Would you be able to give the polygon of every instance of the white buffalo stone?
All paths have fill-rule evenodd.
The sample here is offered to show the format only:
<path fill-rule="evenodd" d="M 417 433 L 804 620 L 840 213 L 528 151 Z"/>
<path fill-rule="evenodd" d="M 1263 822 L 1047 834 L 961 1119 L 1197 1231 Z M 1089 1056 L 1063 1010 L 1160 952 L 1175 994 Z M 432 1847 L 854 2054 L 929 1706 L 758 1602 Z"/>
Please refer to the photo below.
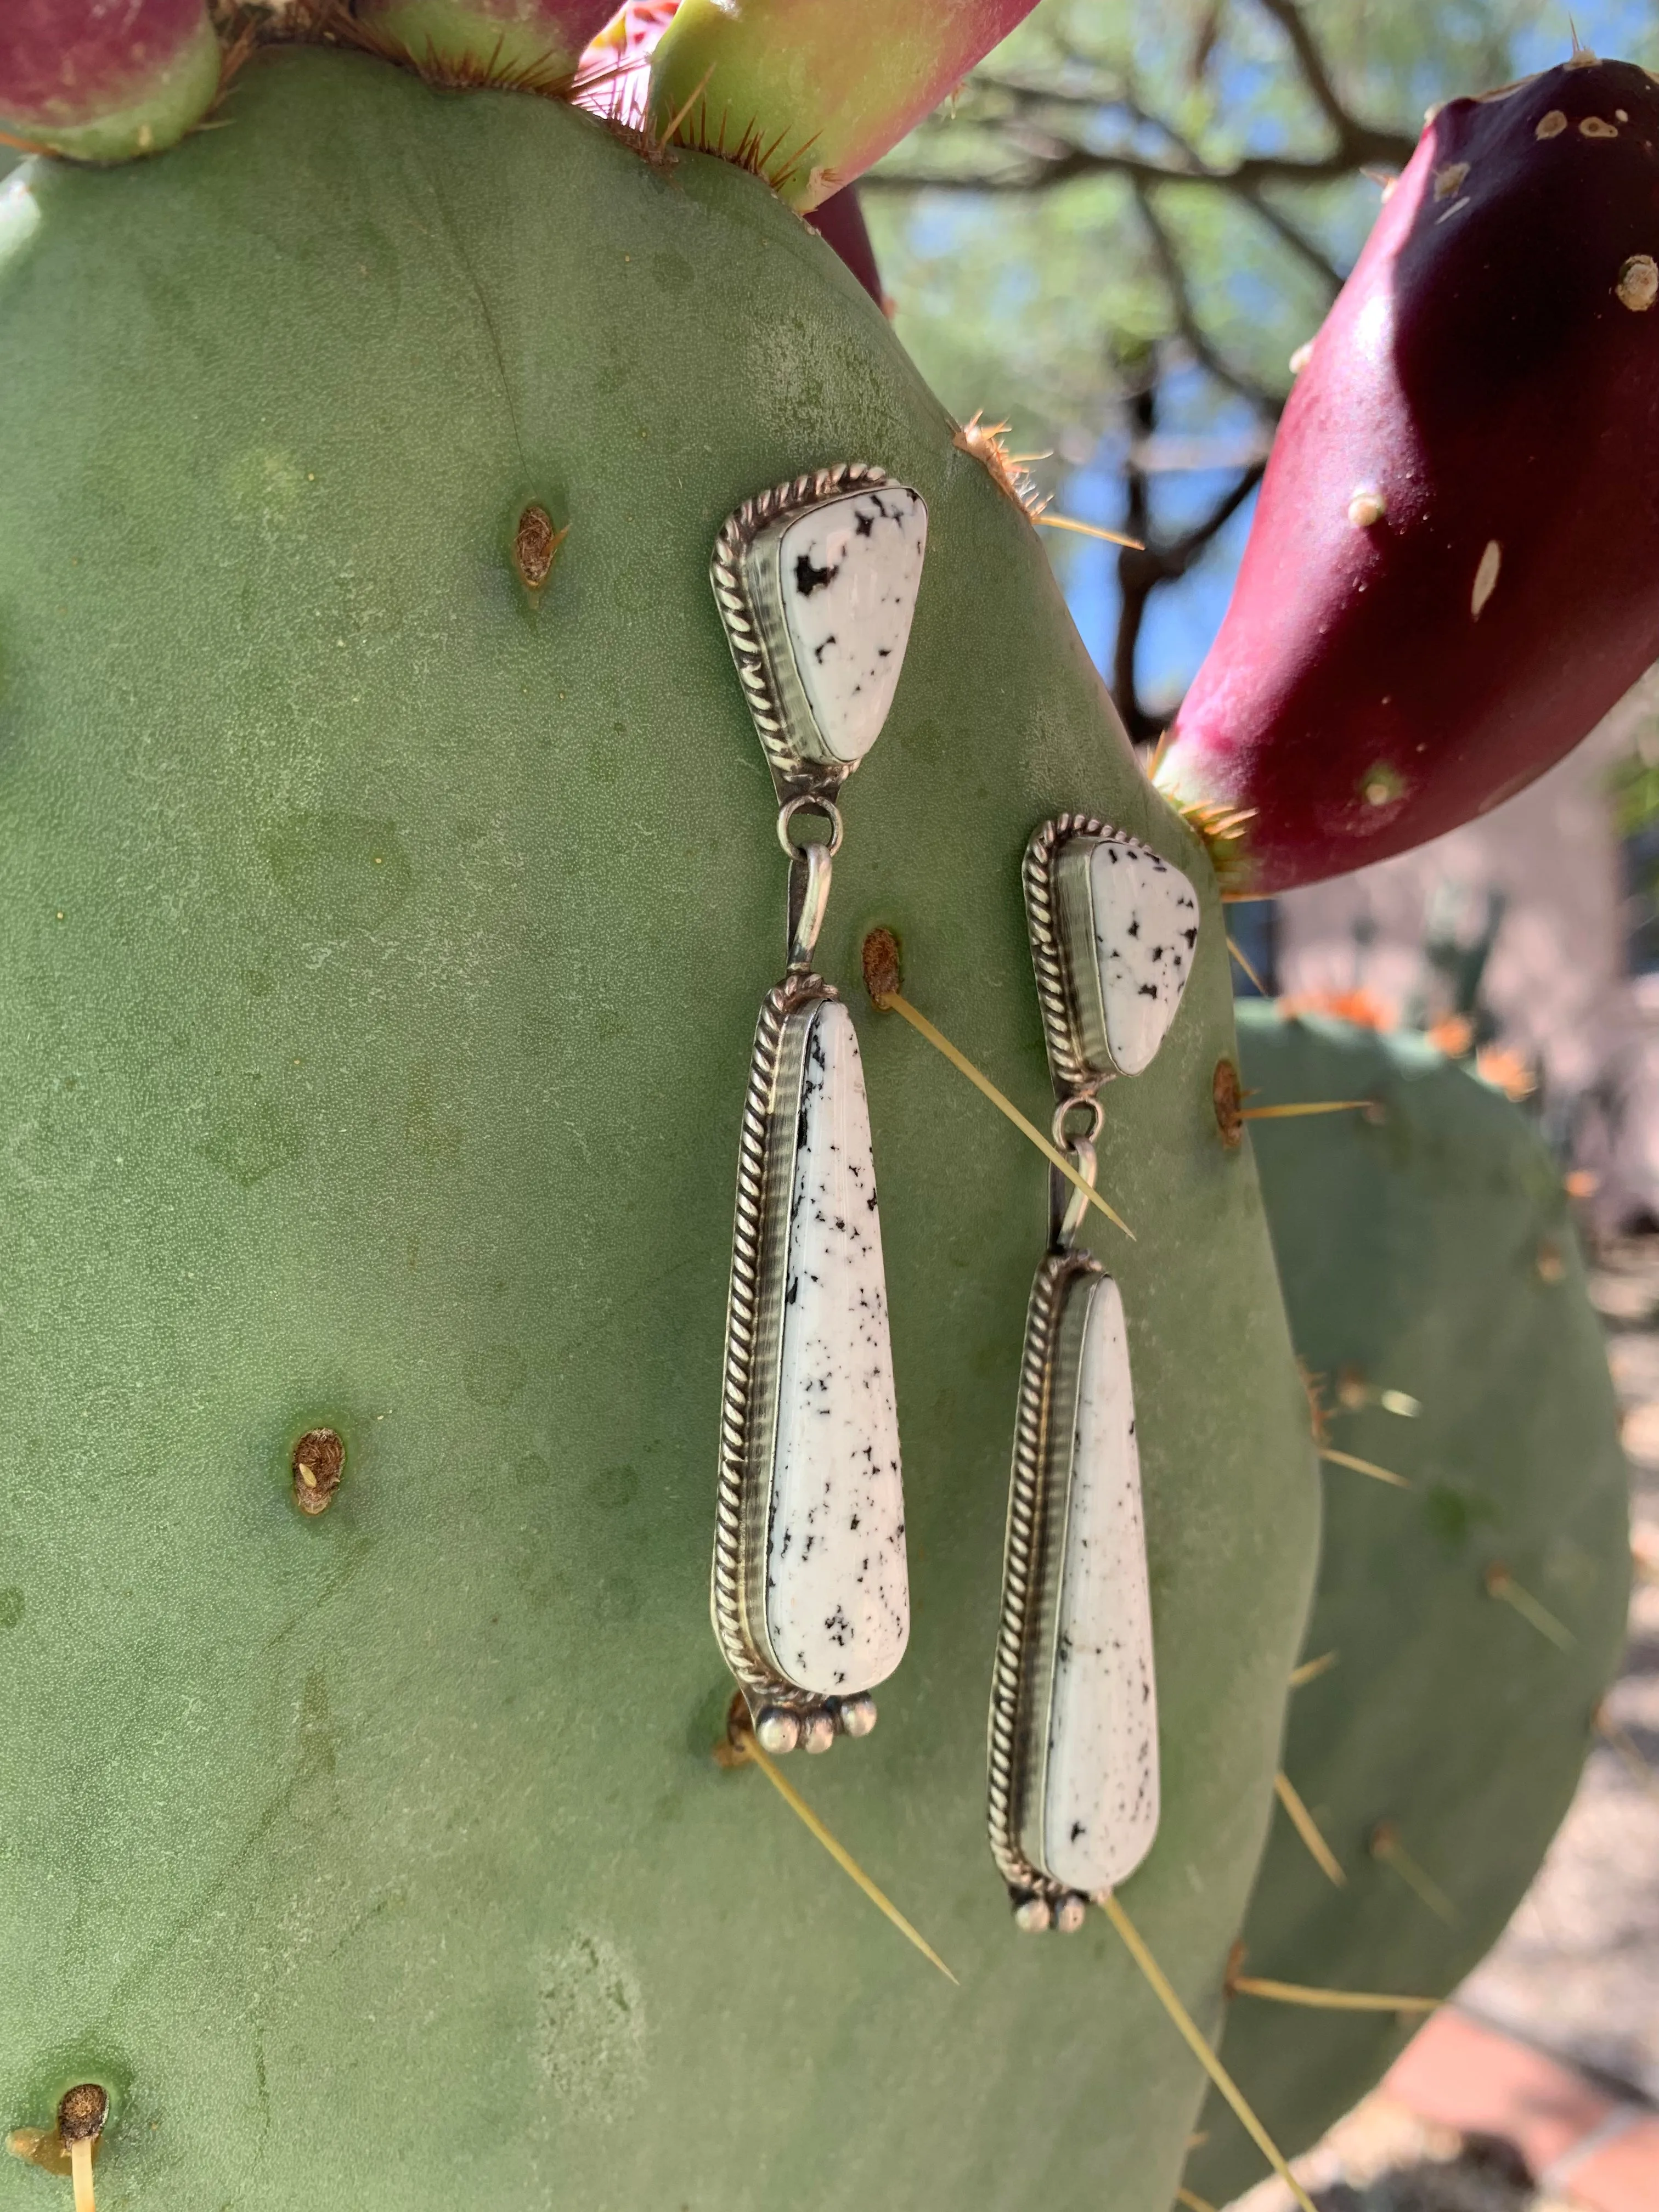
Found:
<path fill-rule="evenodd" d="M 1113 1063 L 1122 1074 L 1137 1074 L 1150 1064 L 1174 1019 L 1190 972 L 1201 916 L 1197 896 L 1187 878 L 1160 856 L 1141 847 L 1109 837 L 1094 847 L 1090 865 L 1094 931 L 1108 1042 Z"/>
<path fill-rule="evenodd" d="M 1085 1329 L 1058 1609 L 1054 1683 L 1048 1719 L 1041 1864 L 1055 1880 L 1083 1893 L 1097 1893 L 1120 1883 L 1144 1858 L 1154 1841 L 1159 1817 L 1159 1770 L 1152 1625 L 1132 1383 L 1121 1298 L 1115 1282 L 1106 1277 L 1093 1287 Z"/>
<path fill-rule="evenodd" d="M 827 1000 L 817 1010 L 806 1048 L 788 1237 L 767 1565 L 766 1626 L 773 1651 L 789 1681 L 823 1696 L 848 1694 L 878 1685 L 896 1668 L 908 1638 L 908 1598 L 900 1456 L 879 1223 L 862 1066 L 852 1020 L 844 1005 Z"/>
<path fill-rule="evenodd" d="M 860 491 L 808 511 L 783 532 L 779 544 L 779 583 L 791 651 L 822 742 L 836 761 L 859 762 L 879 735 L 890 708 L 908 643 L 927 544 L 927 511 L 918 493 L 890 483 Z"/>

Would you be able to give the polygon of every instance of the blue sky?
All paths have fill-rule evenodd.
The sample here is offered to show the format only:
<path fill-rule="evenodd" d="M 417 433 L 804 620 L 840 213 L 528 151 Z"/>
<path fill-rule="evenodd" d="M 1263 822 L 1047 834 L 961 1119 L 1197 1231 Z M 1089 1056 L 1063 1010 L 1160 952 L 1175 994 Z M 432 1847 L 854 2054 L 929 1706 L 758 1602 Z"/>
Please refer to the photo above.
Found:
<path fill-rule="evenodd" d="M 1140 690 L 1148 708 L 1172 707 L 1192 678 L 1223 617 L 1255 507 L 1252 499 L 1213 544 L 1204 562 L 1182 583 L 1158 590 L 1150 602 L 1140 647 Z M 1063 569 L 1068 601 L 1082 636 L 1097 665 L 1108 674 L 1119 610 L 1115 554 L 1108 545 L 1079 543 L 1068 545 Z M 1632 53 L 1651 38 L 1659 12 L 1655 0 L 1576 0 L 1570 13 L 1582 42 L 1602 54 Z M 1104 445 L 1093 465 L 1068 478 L 1059 506 L 1066 513 L 1113 527 L 1121 523 L 1121 495 L 1117 451 Z M 1226 473 L 1160 477 L 1158 491 L 1160 527 L 1176 528 L 1204 514 L 1231 480 Z M 1519 40 L 1519 61 L 1526 71 L 1551 65 L 1561 59 L 1569 41 L 1569 9 L 1550 9 L 1537 29 Z M 1252 417 L 1242 403 L 1234 425 L 1210 401 L 1203 426 L 1211 437 L 1232 428 L 1248 431 Z M 1181 393 L 1172 390 L 1173 416 L 1167 427 L 1177 429 Z"/>

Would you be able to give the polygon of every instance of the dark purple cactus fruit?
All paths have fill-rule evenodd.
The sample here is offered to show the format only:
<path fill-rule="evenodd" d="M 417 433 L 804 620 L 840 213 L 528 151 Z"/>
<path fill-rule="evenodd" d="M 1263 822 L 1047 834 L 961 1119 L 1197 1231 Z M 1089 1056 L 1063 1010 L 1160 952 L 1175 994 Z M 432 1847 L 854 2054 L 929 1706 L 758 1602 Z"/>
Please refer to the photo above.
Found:
<path fill-rule="evenodd" d="M 219 84 L 219 47 L 202 0 L 5 0 L 0 9 L 0 129 L 12 143 L 59 149 L 93 159 L 124 158 L 169 145 L 203 113 Z"/>
<path fill-rule="evenodd" d="M 805 220 L 832 247 L 884 313 L 886 303 L 874 250 L 855 187 L 848 186 L 806 214 Z"/>
<path fill-rule="evenodd" d="M 1583 53 L 1517 86 L 1450 103 L 1433 115 L 1304 366 L 1279 430 L 1230 611 L 1178 715 L 1158 781 L 1182 804 L 1250 811 L 1237 839 L 1241 877 L 1263 892 L 1338 874 L 1434 838 L 1516 793 L 1574 746 L 1659 654 L 1659 91 L 1644 70 Z"/>

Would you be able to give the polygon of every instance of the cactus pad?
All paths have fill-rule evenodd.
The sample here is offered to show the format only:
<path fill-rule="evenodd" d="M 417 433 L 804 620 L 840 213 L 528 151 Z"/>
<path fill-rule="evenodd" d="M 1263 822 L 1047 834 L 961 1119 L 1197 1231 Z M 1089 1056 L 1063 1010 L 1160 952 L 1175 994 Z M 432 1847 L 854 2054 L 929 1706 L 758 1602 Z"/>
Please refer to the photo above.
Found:
<path fill-rule="evenodd" d="M 907 988 L 1033 1111 L 1048 1091 L 1018 878 L 1030 830 L 1062 808 L 1094 806 L 1188 872 L 1206 910 L 1189 988 L 1154 1064 L 1109 1091 L 1099 1174 L 1139 1241 L 1106 1230 L 1134 1358 L 1163 1729 L 1163 1829 L 1125 1902 L 1188 2001 L 1210 2013 L 1267 1820 L 1285 1689 L 1311 1573 L 1317 1491 L 1253 1166 L 1217 1132 L 1212 1074 L 1233 1036 L 1222 918 L 1202 853 L 1140 775 L 1024 516 L 966 452 L 862 289 L 756 177 L 696 154 L 652 162 L 591 116 L 514 92 L 443 93 L 362 53 L 258 54 L 236 79 L 228 127 L 120 170 L 26 163 L 0 237 L 0 1181 L 7 1855 L 0 1931 L 0 2123 L 44 2129 L 70 2083 L 106 2086 L 100 2203 L 406 2212 L 1008 2204 L 1043 2197 L 1164 2212 L 1201 2081 L 1100 1915 L 1075 1937 L 1020 1936 L 984 1844 L 985 1738 L 1021 1327 L 1046 1219 L 1042 1162 L 912 1031 L 856 994 L 863 934 L 884 921 L 903 939 Z M 889 727 L 853 784 L 820 960 L 860 1026 L 878 1170 L 907 1498 L 914 1625 L 875 1734 L 792 1777 L 960 1977 L 954 1989 L 894 1934 L 754 1773 L 712 1759 L 731 1686 L 708 1628 L 708 1581 L 734 1170 L 754 1012 L 784 960 L 777 805 L 707 581 L 716 532 L 741 501 L 805 469 L 860 459 L 892 469 L 928 502 L 928 562 Z M 0 2159 L 3 2212 L 50 2212 L 64 2182 Z"/>
<path fill-rule="evenodd" d="M 1337 1464 L 1327 1468 L 1323 1553 L 1305 1652 L 1335 1662 L 1292 1695 L 1284 1765 L 1347 1876 L 1334 1888 L 1280 1814 L 1243 1926 L 1244 1972 L 1295 1984 L 1433 1996 L 1449 1993 L 1495 1941 L 1527 1887 L 1571 1798 L 1624 1637 L 1629 1568 L 1626 1471 L 1601 1328 L 1589 1302 L 1559 1171 L 1523 1112 L 1417 1038 L 1383 1036 L 1322 1018 L 1289 1022 L 1261 1005 L 1239 1010 L 1243 1075 L 1264 1098 L 1374 1098 L 1376 1113 L 1258 1125 L 1255 1139 L 1297 1352 L 1321 1382 L 1331 1445 L 1409 1478 L 1405 1492 Z M 1395 2014 L 1309 2011 L 1239 1995 L 1230 2008 L 1223 2055 L 1287 2153 L 1306 2148 L 1377 2080 L 1417 2023 Z M 1220 2203 L 1261 2176 L 1262 2163 L 1214 2100 L 1187 2179 L 1197 2195 Z M 1505 1573 L 1562 1632 L 1559 1639 L 1488 1589 Z M 1385 1823 L 1410 1856 L 1407 1874 L 1370 1846 Z M 1408 1886 L 1419 1869 L 1437 1902 Z"/>

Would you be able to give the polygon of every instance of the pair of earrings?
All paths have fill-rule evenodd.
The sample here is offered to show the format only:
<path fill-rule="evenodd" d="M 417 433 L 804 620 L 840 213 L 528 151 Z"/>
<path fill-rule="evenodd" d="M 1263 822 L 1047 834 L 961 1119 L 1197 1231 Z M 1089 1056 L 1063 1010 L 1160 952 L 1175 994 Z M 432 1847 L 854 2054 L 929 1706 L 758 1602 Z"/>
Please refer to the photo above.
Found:
<path fill-rule="evenodd" d="M 781 805 L 777 831 L 789 862 L 787 972 L 762 1004 L 744 1110 L 724 1372 L 711 1610 L 716 1634 L 765 1751 L 819 1750 L 876 1724 L 872 1692 L 900 1663 L 909 1633 L 903 1498 L 879 1222 L 861 1063 L 849 1012 L 811 963 L 842 831 L 840 789 L 880 734 L 899 679 L 925 557 L 928 514 L 920 495 L 869 466 L 817 471 L 745 503 L 721 530 L 710 568 L 714 594 Z M 1024 1928 L 1079 1925 L 1085 1900 L 1120 1882 L 1151 1849 L 1158 1811 L 1156 1695 L 1132 1386 L 1121 1294 L 1114 1279 L 1074 1243 L 1085 1200 L 1050 1170 L 1050 1233 L 1031 1293 L 1021 1376 L 989 1733 L 991 1850 Z M 1060 816 L 1031 838 L 1023 874 L 1034 963 L 1055 1095 L 1054 1137 L 1091 1183 L 1103 1084 L 1149 1064 L 1178 1007 L 1197 937 L 1199 904 L 1188 880 L 1148 848 L 1091 817 Z"/>

